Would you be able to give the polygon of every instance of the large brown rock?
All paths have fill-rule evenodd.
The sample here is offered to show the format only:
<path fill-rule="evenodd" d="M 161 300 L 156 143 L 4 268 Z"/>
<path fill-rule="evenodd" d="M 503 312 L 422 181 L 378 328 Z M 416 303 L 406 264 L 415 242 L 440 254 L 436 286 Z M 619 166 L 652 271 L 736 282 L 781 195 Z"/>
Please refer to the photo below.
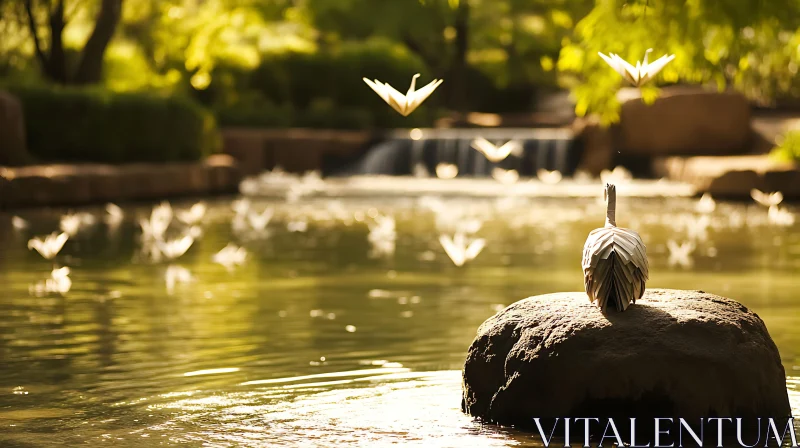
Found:
<path fill-rule="evenodd" d="M 767 192 L 781 191 L 787 199 L 800 198 L 800 167 L 795 163 L 776 160 L 766 154 L 759 155 L 676 157 L 655 158 L 652 163 L 653 172 L 657 175 L 675 181 L 690 183 L 700 192 L 706 192 L 719 197 L 746 199 L 750 197 L 750 191 L 754 188 Z"/>
<path fill-rule="evenodd" d="M 791 415 L 784 370 L 778 351 L 761 319 L 742 305 L 732 300 L 699 291 L 652 289 L 625 312 L 602 314 L 582 292 L 551 294 L 529 298 L 513 304 L 489 319 L 480 328 L 469 350 L 463 373 L 463 411 L 489 422 L 531 427 L 534 418 L 594 417 L 628 419 L 632 417 L 682 417 L 688 421 L 711 417 L 739 417 L 753 420 L 758 417 L 786 418 Z"/>
<path fill-rule="evenodd" d="M 691 155 L 742 154 L 750 149 L 753 135 L 751 129 L 751 110 L 747 99 L 739 93 L 710 91 L 697 88 L 671 87 L 663 89 L 659 98 L 651 105 L 645 104 L 641 98 L 634 96 L 626 101 L 621 106 L 617 145 L 622 154 L 633 155 Z"/>
<path fill-rule="evenodd" d="M 16 97 L 5 91 L 0 91 L 0 165 L 15 166 L 25 164 L 30 162 L 30 157 L 27 151 L 23 109 L 21 103 Z"/>
<path fill-rule="evenodd" d="M 574 133 L 581 142 L 583 149 L 577 169 L 588 173 L 596 177 L 604 170 L 610 169 L 614 167 L 614 130 L 609 127 L 605 127 L 600 124 L 599 120 L 593 117 L 580 117 L 573 122 L 572 129 Z"/>

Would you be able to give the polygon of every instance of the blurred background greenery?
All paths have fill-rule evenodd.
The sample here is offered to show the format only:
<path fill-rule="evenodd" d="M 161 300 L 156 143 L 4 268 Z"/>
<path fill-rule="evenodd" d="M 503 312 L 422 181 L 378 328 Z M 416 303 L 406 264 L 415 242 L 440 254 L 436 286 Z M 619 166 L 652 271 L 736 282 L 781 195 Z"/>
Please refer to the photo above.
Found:
<path fill-rule="evenodd" d="M 647 48 L 654 48 L 653 57 L 675 53 L 676 58 L 643 93 L 648 101 L 657 97 L 659 84 L 708 84 L 720 89 L 736 88 L 759 105 L 769 106 L 800 98 L 800 0 L 721 1 L 713 0 L 329 0 L 0 0 L 0 82 L 13 91 L 22 91 L 28 122 L 59 113 L 64 128 L 80 129 L 82 120 L 96 127 L 95 119 L 58 112 L 79 103 L 97 116 L 120 117 L 148 106 L 161 111 L 143 119 L 162 123 L 159 129 L 204 129 L 208 118 L 199 116 L 190 101 L 201 104 L 220 125 L 272 127 L 371 128 L 428 126 L 452 110 L 506 113 L 530 111 L 544 93 L 567 88 L 573 96 L 576 115 L 597 114 L 605 125 L 618 121 L 619 104 L 615 94 L 621 83 L 620 76 L 603 63 L 596 52 L 613 52 L 630 61 L 640 60 Z M 405 91 L 413 73 L 422 73 L 422 84 L 439 77 L 446 81 L 423 107 L 407 118 L 391 110 L 362 82 L 361 77 L 377 78 Z M 177 148 L 171 158 L 198 156 L 214 149 L 195 144 L 189 152 Z M 113 127 L 124 119 L 108 118 L 103 122 L 111 127 L 101 146 L 114 141 Z M 139 142 L 107 156 L 111 160 L 142 146 Z M 171 107 L 183 115 L 166 123 L 161 117 Z M 126 93 L 126 99 L 111 100 L 115 93 Z"/>

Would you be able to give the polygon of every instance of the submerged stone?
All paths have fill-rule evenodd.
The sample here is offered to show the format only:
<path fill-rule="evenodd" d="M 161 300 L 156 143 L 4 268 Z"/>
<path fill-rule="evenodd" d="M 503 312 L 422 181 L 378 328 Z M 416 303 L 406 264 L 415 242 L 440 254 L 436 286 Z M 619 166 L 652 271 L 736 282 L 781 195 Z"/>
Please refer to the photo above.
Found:
<path fill-rule="evenodd" d="M 784 370 L 778 350 L 760 317 L 736 301 L 700 291 L 649 289 L 642 298 L 624 312 L 609 311 L 605 316 L 582 292 L 558 293 L 533 297 L 514 303 L 482 324 L 469 350 L 463 373 L 463 411 L 488 422 L 534 428 L 534 418 L 545 419 L 587 417 L 619 419 L 669 417 L 696 421 L 712 417 L 738 417 L 754 421 L 758 418 L 785 418 L 791 415 Z"/>

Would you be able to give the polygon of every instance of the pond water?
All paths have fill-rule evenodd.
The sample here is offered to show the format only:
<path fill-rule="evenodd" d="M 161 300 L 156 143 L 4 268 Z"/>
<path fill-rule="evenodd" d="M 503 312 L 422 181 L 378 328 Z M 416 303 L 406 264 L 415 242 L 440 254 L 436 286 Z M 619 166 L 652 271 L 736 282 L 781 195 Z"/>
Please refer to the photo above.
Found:
<path fill-rule="evenodd" d="M 57 230 L 62 210 L 20 211 L 31 227 L 15 231 L 7 214 L 0 218 L 0 447 L 97 446 L 143 447 L 177 445 L 212 447 L 332 446 L 537 446 L 534 436 L 476 422 L 460 412 L 460 368 L 478 325 L 506 305 L 531 295 L 583 289 L 580 254 L 588 231 L 603 224 L 603 206 L 594 199 L 374 199 L 342 200 L 301 198 L 295 201 L 252 202 L 251 210 L 275 209 L 266 232 L 257 232 L 241 221 L 233 225 L 232 199 L 211 201 L 199 235 L 185 254 L 172 262 L 154 262 L 143 252 L 138 219 L 150 214 L 152 204 L 124 208 L 126 219 L 117 227 L 105 225 L 103 208 L 74 210 L 94 214 L 97 223 L 86 221 L 54 260 L 58 266 L 70 266 L 71 290 L 62 294 L 37 290 L 54 265 L 26 247 L 28 238 Z M 700 289 L 739 300 L 762 316 L 782 355 L 794 414 L 800 415 L 800 223 L 783 226 L 768 223 L 766 208 L 753 204 L 719 203 L 708 216 L 695 212 L 696 199 L 619 199 L 617 224 L 639 230 L 648 246 L 652 287 Z M 486 239 L 486 247 L 473 261 L 456 268 L 442 249 L 438 236 L 459 226 L 477 226 L 473 219 L 484 222 L 475 235 Z M 396 218 L 396 242 L 372 247 L 367 234 L 377 215 Z M 226 269 L 211 257 L 232 241 L 249 251 L 244 264 Z M 691 256 L 670 255 L 669 239 L 695 245 Z M 167 236 L 187 231 L 173 224 Z M 189 202 L 173 204 L 176 210 L 190 206 Z M 167 285 L 167 271 L 175 282 Z"/>

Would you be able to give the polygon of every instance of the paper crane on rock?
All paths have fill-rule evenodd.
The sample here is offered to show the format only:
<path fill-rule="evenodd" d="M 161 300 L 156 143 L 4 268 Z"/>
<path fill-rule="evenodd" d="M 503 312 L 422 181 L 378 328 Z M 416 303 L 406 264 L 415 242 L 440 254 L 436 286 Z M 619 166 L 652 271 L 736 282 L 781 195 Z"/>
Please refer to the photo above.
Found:
<path fill-rule="evenodd" d="M 614 184 L 606 184 L 604 196 L 607 203 L 607 213 L 605 226 L 591 231 L 584 246 L 582 265 L 584 273 L 585 289 L 590 301 L 597 304 L 604 313 L 610 305 L 620 311 L 624 311 L 631 304 L 642 297 L 649 274 L 649 270 L 645 247 L 638 233 L 631 230 L 617 227 L 615 219 L 616 191 Z"/>

